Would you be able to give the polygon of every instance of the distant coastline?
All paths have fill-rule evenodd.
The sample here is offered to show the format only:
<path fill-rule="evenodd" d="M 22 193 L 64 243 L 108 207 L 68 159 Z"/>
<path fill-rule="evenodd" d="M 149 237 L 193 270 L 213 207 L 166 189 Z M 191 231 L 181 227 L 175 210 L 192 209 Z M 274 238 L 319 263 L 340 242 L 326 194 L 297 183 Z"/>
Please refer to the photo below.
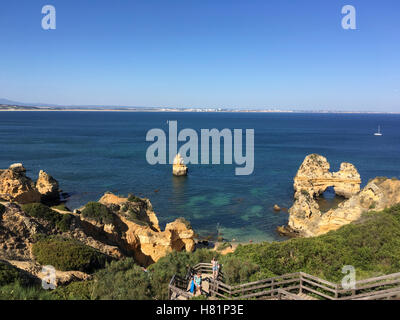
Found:
<path fill-rule="evenodd" d="M 0 111 L 9 111 L 16 112 L 21 111 L 58 112 L 132 112 L 181 112 L 202 113 L 206 112 L 225 113 L 303 113 L 326 114 L 400 114 L 400 112 L 383 112 L 361 111 L 341 111 L 319 110 L 291 110 L 269 109 L 245 109 L 211 108 L 179 108 L 151 107 L 153 108 L 145 107 L 122 107 L 118 108 L 102 107 L 63 107 L 33 106 L 14 105 L 0 104 Z"/>

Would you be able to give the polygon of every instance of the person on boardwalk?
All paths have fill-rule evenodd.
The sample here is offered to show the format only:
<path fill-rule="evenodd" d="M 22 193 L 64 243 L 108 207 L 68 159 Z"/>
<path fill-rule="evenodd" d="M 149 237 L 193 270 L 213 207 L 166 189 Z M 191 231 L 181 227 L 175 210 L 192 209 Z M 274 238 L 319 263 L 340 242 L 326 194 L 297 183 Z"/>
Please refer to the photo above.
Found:
<path fill-rule="evenodd" d="M 218 276 L 219 268 L 219 264 L 217 260 L 216 261 L 216 257 L 212 257 L 214 258 L 211 260 L 213 276 L 213 279 L 216 280 Z"/>
<path fill-rule="evenodd" d="M 194 280 L 195 291 L 194 293 L 195 297 L 196 295 L 200 295 L 202 293 L 201 288 L 202 290 L 202 277 L 201 272 L 197 272 L 196 276 L 195 274 L 193 281 Z"/>

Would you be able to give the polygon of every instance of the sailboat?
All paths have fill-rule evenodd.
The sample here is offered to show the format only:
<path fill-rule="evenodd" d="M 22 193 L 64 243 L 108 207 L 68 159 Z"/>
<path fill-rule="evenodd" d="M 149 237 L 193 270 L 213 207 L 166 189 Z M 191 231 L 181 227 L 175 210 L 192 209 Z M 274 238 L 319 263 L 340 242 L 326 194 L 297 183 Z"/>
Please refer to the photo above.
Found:
<path fill-rule="evenodd" d="M 380 126 L 378 126 L 378 132 L 374 133 L 375 136 L 382 136 L 381 129 L 380 131 Z"/>

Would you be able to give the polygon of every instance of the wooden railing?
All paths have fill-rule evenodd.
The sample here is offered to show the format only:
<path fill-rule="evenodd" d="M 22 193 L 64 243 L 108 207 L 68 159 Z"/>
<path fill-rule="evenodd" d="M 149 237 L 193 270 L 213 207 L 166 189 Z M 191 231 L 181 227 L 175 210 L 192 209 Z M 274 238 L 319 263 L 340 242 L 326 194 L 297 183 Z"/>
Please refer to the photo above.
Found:
<path fill-rule="evenodd" d="M 361 280 L 356 282 L 354 288 L 349 289 L 343 288 L 341 284 L 337 284 L 302 272 L 293 273 L 243 284 L 231 286 L 224 283 L 224 276 L 222 270 L 217 279 L 210 278 L 209 294 L 220 299 L 285 299 L 300 300 L 299 294 L 305 294 L 315 299 L 344 300 L 356 300 L 387 299 L 400 297 L 400 273 L 396 273 L 378 277 Z M 171 279 L 170 286 L 170 298 L 172 292 L 190 298 L 192 295 L 186 291 L 188 284 L 188 280 L 175 276 Z M 212 273 L 212 264 L 202 263 L 195 266 L 193 269 L 208 274 Z M 184 289 L 184 293 L 180 292 Z"/>
<path fill-rule="evenodd" d="M 177 299 L 178 296 L 182 296 L 186 299 L 189 299 L 193 296 L 188 292 L 187 291 L 188 281 L 176 275 L 174 275 L 171 280 L 169 284 L 168 297 L 169 300 L 173 299 Z M 173 294 L 175 294 L 174 298 Z"/>
<path fill-rule="evenodd" d="M 212 264 L 210 263 L 200 263 L 196 265 L 192 268 L 197 272 L 201 272 L 203 274 L 211 274 L 213 273 L 212 268 Z M 220 268 L 218 272 L 218 277 L 216 278 L 220 281 L 224 281 L 224 273 L 222 270 L 222 268 Z"/>
<path fill-rule="evenodd" d="M 288 292 L 300 289 L 300 280 L 299 273 L 294 273 L 292 274 L 286 274 L 282 276 L 275 277 L 253 282 L 232 286 L 225 284 L 220 281 L 210 280 L 210 293 L 218 298 L 227 299 L 250 299 L 273 298 L 278 295 L 278 291 L 283 289 Z"/>

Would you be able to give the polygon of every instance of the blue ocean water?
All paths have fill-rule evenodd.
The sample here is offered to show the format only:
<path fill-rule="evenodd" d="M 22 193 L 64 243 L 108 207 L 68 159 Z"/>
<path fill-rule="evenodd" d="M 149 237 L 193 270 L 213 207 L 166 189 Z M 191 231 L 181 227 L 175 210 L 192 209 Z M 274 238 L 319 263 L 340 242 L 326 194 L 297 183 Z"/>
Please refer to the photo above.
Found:
<path fill-rule="evenodd" d="M 281 239 L 275 230 L 277 226 L 287 223 L 288 214 L 284 212 L 275 213 L 272 206 L 276 203 L 283 207 L 290 207 L 293 200 L 293 178 L 304 157 L 311 153 L 318 153 L 327 157 L 333 170 L 338 170 L 342 161 L 352 162 L 359 169 L 364 186 L 369 179 L 377 176 L 400 177 L 400 115 L 374 114 L 226 113 L 153 113 L 99 112 L 0 112 L 0 168 L 5 168 L 15 162 L 22 162 L 28 170 L 28 175 L 36 179 L 38 172 L 42 169 L 54 176 L 60 183 L 62 190 L 72 194 L 67 203 L 72 209 L 99 198 L 107 191 L 126 195 L 130 193 L 150 198 L 162 226 L 178 217 L 184 217 L 189 220 L 196 231 L 203 236 L 220 234 L 228 240 L 246 241 L 277 240 Z M 178 120 L 178 131 L 185 128 L 202 129 L 222 128 L 255 129 L 255 172 L 249 176 L 234 176 L 235 165 L 190 165 L 188 178 L 172 177 L 170 165 L 149 165 L 146 161 L 146 150 L 150 143 L 145 141 L 146 132 L 154 127 L 168 130 L 167 120 Z M 384 136 L 378 137 L 373 135 L 380 124 Z"/>

